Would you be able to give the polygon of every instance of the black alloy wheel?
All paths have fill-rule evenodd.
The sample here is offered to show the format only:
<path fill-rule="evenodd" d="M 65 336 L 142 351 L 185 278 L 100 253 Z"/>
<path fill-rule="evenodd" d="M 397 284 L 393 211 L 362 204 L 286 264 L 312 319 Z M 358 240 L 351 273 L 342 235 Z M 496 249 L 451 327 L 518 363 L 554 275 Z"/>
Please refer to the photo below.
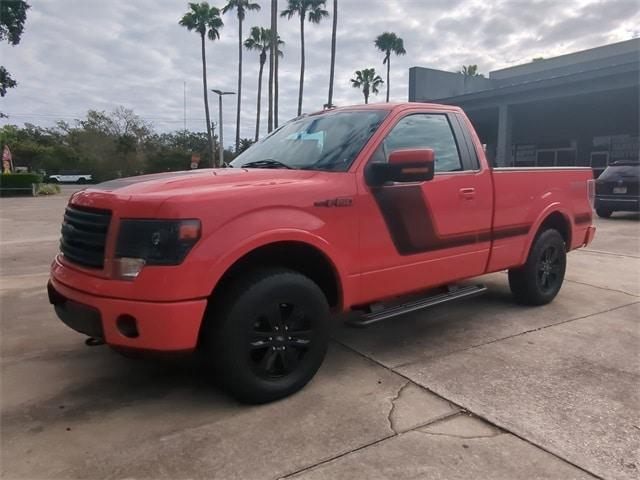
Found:
<path fill-rule="evenodd" d="M 249 337 L 248 352 L 254 369 L 262 378 L 281 378 L 295 371 L 306 354 L 312 346 L 313 336 L 309 319 L 302 307 L 291 303 L 280 303 L 271 305 L 254 320 Z"/>
<path fill-rule="evenodd" d="M 520 303 L 531 305 L 542 305 L 551 302 L 559 292 L 563 283 L 566 267 L 566 244 L 561 234 L 556 229 L 547 229 L 537 235 L 530 250 L 525 264 L 517 268 L 510 269 L 508 273 L 509 283 L 514 298 Z"/>
<path fill-rule="evenodd" d="M 248 403 L 264 403 L 284 397 L 298 391 L 313 377 L 323 361 L 328 345 L 330 312 L 327 300 L 322 290 L 309 278 L 297 272 L 280 267 L 246 272 L 215 294 L 210 303 L 201 338 L 201 348 L 210 367 L 217 372 L 223 386 L 238 400 Z"/>
<path fill-rule="evenodd" d="M 560 276 L 562 268 L 558 246 L 551 244 L 544 249 L 538 263 L 538 287 L 544 292 L 548 292 L 552 291 L 557 287 L 558 281 L 562 282 L 562 278 Z"/>

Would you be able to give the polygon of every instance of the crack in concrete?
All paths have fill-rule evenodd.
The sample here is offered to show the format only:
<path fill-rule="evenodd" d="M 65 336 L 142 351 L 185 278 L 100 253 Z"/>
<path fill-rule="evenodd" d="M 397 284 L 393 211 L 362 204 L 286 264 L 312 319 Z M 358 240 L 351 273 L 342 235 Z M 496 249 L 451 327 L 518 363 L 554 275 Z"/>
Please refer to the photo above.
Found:
<path fill-rule="evenodd" d="M 388 413 L 387 418 L 390 428 L 393 433 L 397 435 L 398 433 L 394 425 L 394 422 L 392 417 L 394 412 L 396 408 L 396 403 L 400 398 L 403 392 L 412 382 L 407 381 L 398 391 L 396 395 L 391 400 L 391 407 Z"/>
<path fill-rule="evenodd" d="M 603 480 L 601 477 L 578 464 L 565 458 L 559 454 L 521 435 L 502 427 L 482 416 L 474 413 L 462 406 L 437 393 L 422 385 L 417 385 L 421 388 L 446 401 L 460 409 L 460 413 L 468 412 L 472 414 L 477 418 L 531 445 L 576 468 L 597 479 Z M 334 341 L 345 348 L 361 356 L 371 362 L 391 372 L 404 378 L 410 382 L 414 383 L 410 378 L 394 369 L 398 367 L 391 368 L 369 356 L 338 340 L 333 338 Z M 301 472 L 311 469 L 321 464 L 327 463 L 333 459 L 330 459 L 302 469 L 287 475 L 289 477 Z M 360 450 L 394 437 L 399 435 L 391 435 L 370 444 L 353 450 L 353 451 Z M 625 305 L 607 310 L 610 311 L 636 304 L 639 302 L 632 302 L 631 304 Z M 335 457 L 336 459 L 352 452 L 349 452 Z M 435 419 L 432 421 L 442 421 L 448 417 L 441 419 Z M 416 429 L 429 425 L 428 424 L 416 427 Z M 597 314 L 593 314 L 580 318 L 584 318 Z M 459 414 L 457 413 L 450 415 L 453 416 Z M 606 311 L 597 313 L 606 313 Z"/>
<path fill-rule="evenodd" d="M 620 293 L 637 298 L 640 296 L 638 295 L 621 290 L 595 285 L 588 283 L 570 279 L 566 278 L 565 277 L 564 281 L 592 287 L 593 288 L 595 288 L 613 292 L 618 293 Z"/>
<path fill-rule="evenodd" d="M 638 255 L 630 254 L 616 253 L 590 249 L 581 249 L 571 253 L 584 253 L 599 254 L 613 256 L 632 258 L 636 258 L 636 259 L 640 258 L 640 256 Z"/>
<path fill-rule="evenodd" d="M 422 434 L 428 435 L 439 436 L 444 436 L 454 438 L 469 440 L 477 439 L 490 438 L 505 434 L 506 432 L 500 431 L 494 434 L 490 435 L 483 435 L 469 436 L 444 433 L 429 432 L 422 430 L 415 430 Z"/>
<path fill-rule="evenodd" d="M 340 458 L 386 441 L 400 436 L 410 432 L 416 431 L 420 428 L 423 428 L 435 423 L 454 417 L 460 414 L 460 410 L 456 412 L 432 419 L 407 431 L 399 433 L 394 433 L 383 437 L 374 441 L 328 458 L 326 458 L 311 465 L 306 466 L 282 476 L 279 479 L 289 478 L 314 468 L 331 462 Z M 398 399 L 402 391 L 410 384 L 413 384 L 424 390 L 428 390 L 421 386 L 416 384 L 408 379 L 407 383 L 400 388 L 394 400 Z"/>

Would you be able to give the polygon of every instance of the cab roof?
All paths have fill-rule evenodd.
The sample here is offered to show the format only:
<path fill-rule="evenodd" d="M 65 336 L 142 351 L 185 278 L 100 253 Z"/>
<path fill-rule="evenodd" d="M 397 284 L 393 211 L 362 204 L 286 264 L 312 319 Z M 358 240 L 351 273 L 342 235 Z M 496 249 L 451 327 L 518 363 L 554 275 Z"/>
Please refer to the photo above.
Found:
<path fill-rule="evenodd" d="M 400 111 L 415 108 L 420 108 L 449 111 L 462 112 L 461 108 L 455 106 L 431 103 L 413 102 L 403 102 L 399 103 L 385 103 L 363 104 L 339 107 L 313 112 L 308 115 L 316 115 L 328 112 L 341 111 L 368 110 Z"/>

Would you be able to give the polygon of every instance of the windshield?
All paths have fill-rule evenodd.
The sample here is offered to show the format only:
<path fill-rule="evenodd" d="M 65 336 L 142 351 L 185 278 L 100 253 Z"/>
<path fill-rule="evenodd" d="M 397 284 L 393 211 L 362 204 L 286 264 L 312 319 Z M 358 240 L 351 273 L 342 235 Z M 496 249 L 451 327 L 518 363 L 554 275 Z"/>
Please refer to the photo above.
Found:
<path fill-rule="evenodd" d="M 387 111 L 360 110 L 362 111 L 336 111 L 300 118 L 287 123 L 270 135 L 245 151 L 230 164 L 234 167 L 248 167 L 287 168 L 334 171 L 347 171 L 362 148 L 387 115 Z"/>

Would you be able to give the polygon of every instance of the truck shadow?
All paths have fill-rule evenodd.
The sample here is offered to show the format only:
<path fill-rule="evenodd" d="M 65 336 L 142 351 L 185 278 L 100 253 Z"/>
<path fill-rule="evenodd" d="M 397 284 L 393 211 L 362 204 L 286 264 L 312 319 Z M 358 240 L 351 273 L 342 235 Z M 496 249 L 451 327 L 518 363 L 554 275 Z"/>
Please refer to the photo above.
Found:
<path fill-rule="evenodd" d="M 574 317 L 581 310 L 588 314 L 589 309 L 578 305 L 582 302 L 566 290 L 577 291 L 575 286 L 567 284 L 553 303 L 539 307 L 530 307 L 517 304 L 511 296 L 506 275 L 502 273 L 485 276 L 482 280 L 489 288 L 484 295 L 466 300 L 457 301 L 389 319 L 364 329 L 355 329 L 337 321 L 331 334 L 335 340 L 388 367 L 392 368 L 470 348 L 529 331 L 560 323 Z"/>
<path fill-rule="evenodd" d="M 600 219 L 600 221 L 640 221 L 640 212 L 614 212 L 609 219 Z"/>

